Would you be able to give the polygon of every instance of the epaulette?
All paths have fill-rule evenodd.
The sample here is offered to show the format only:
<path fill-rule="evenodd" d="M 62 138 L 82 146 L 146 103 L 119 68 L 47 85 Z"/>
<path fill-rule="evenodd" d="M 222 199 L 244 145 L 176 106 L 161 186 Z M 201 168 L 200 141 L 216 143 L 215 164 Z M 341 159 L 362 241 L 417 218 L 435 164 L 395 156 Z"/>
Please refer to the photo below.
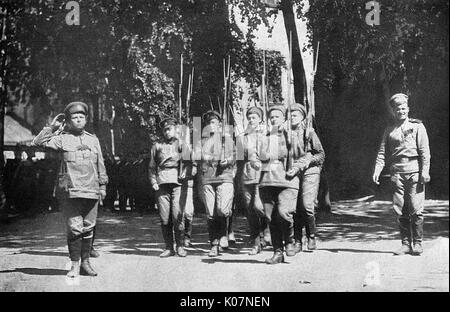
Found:
<path fill-rule="evenodd" d="M 96 137 L 96 135 L 94 134 L 92 134 L 86 131 L 84 131 L 84 133 L 90 136 Z"/>
<path fill-rule="evenodd" d="M 411 118 L 408 120 L 412 123 L 422 123 L 422 121 L 418 119 L 415 119 Z"/>

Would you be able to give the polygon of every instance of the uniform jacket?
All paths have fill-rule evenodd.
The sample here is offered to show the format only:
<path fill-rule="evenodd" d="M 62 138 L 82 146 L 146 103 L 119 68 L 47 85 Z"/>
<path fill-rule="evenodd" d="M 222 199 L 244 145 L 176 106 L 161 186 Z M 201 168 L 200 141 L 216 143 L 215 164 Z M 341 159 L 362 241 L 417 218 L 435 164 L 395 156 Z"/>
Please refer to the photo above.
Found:
<path fill-rule="evenodd" d="M 59 194 L 73 198 L 78 198 L 99 199 L 99 189 L 106 190 L 106 185 L 108 182 L 108 178 L 105 167 L 101 149 L 98 138 L 94 135 L 84 131 L 79 134 L 64 131 L 60 133 L 53 133 L 51 127 L 45 127 L 35 138 L 32 144 L 38 146 L 45 146 L 60 151 L 62 155 L 62 160 L 59 172 L 57 189 Z"/>
<path fill-rule="evenodd" d="M 190 178 L 190 174 L 192 171 L 192 167 L 196 165 L 190 160 L 182 160 L 182 157 L 180 145 L 180 140 L 174 137 L 173 139 L 164 141 L 153 145 L 151 150 L 149 166 L 149 177 L 152 185 L 157 184 L 159 185 L 164 184 L 176 184 L 181 185 L 179 178 L 180 173 L 179 172 L 180 161 L 183 161 L 183 170 L 187 172 L 187 177 Z M 183 150 L 189 147 L 187 145 L 183 145 Z"/>
<path fill-rule="evenodd" d="M 293 134 L 296 138 L 293 141 L 293 146 L 294 158 L 299 158 L 299 162 L 305 161 L 310 163 L 309 164 L 304 173 L 320 173 L 323 164 L 325 159 L 325 153 L 319 138 L 314 130 L 315 129 L 311 129 L 308 134 L 304 124 L 292 130 Z"/>
<path fill-rule="evenodd" d="M 273 127 L 271 131 L 267 134 L 261 147 L 258 153 L 258 159 L 262 162 L 261 171 L 260 187 L 269 186 L 288 188 L 299 189 L 299 179 L 297 175 L 292 178 L 288 178 L 286 175 L 286 171 L 288 155 L 288 150 L 286 140 L 288 133 L 283 127 Z M 300 153 L 296 152 L 293 158 L 293 169 L 299 169 Z M 298 140 L 298 136 L 293 135 L 293 140 L 292 142 L 293 146 L 300 146 L 300 143 L 295 141 Z"/>
<path fill-rule="evenodd" d="M 208 133 L 204 131 L 202 135 L 201 146 L 201 159 L 200 163 L 201 179 L 203 185 L 212 184 L 218 184 L 228 182 L 233 183 L 234 178 L 236 171 L 236 165 L 234 143 L 232 137 L 228 132 L 225 137 L 225 147 L 224 151 L 225 155 L 225 159 L 227 163 L 224 167 L 219 164 L 223 150 L 222 145 L 222 135 L 220 131 Z"/>
<path fill-rule="evenodd" d="M 379 174 L 382 170 L 386 162 L 390 162 L 390 174 L 401 173 L 411 173 L 420 172 L 428 174 L 430 165 L 430 153 L 429 142 L 426 130 L 424 126 L 420 120 L 412 119 L 407 119 L 401 126 L 395 125 L 388 126 L 384 132 L 377 156 L 375 168 L 375 172 Z"/>
<path fill-rule="evenodd" d="M 260 145 L 264 142 L 265 136 L 264 132 L 260 129 L 255 129 L 248 127 L 246 131 L 241 135 L 237 138 L 236 151 L 237 166 L 238 178 L 242 184 L 258 184 L 260 180 L 261 175 L 261 171 L 255 169 L 251 162 L 255 162 L 257 159 L 257 151 L 260 147 Z"/>

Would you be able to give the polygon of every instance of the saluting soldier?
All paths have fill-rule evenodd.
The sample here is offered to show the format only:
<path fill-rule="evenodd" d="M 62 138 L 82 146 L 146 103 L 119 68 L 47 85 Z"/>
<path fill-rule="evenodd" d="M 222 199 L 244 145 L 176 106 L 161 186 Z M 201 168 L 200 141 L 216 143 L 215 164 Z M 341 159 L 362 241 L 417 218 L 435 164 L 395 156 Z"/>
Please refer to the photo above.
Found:
<path fill-rule="evenodd" d="M 56 116 L 49 127 L 45 127 L 36 137 L 33 141 L 33 145 L 50 147 L 61 152 L 63 158 L 59 173 L 57 192 L 60 206 L 66 219 L 67 231 L 67 239 L 70 258 L 72 262 L 71 268 L 67 275 L 74 278 L 80 274 L 92 276 L 98 275 L 92 268 L 89 261 L 94 227 L 96 223 L 99 199 L 106 196 L 106 185 L 108 181 L 101 149 L 98 138 L 94 135 L 85 131 L 88 113 L 88 106 L 82 102 L 71 102 L 66 107 L 64 113 Z M 81 271 L 79 262 L 81 257 Z M 61 119 L 63 115 L 65 122 Z"/>
<path fill-rule="evenodd" d="M 160 143 L 156 143 L 152 146 L 149 165 L 149 175 L 152 187 L 156 191 L 157 203 L 160 216 L 162 232 L 165 244 L 165 249 L 160 255 L 161 259 L 175 255 L 174 242 L 175 238 L 176 250 L 176 254 L 181 257 L 186 257 L 187 253 L 184 247 L 184 211 L 186 196 L 182 196 L 182 193 L 186 193 L 187 185 L 182 173 L 179 172 L 180 162 L 183 161 L 184 168 L 193 165 L 191 161 L 182 159 L 180 144 L 182 144 L 176 136 L 176 127 L 177 123 L 176 119 L 169 117 L 161 121 L 160 126 L 163 132 L 164 140 Z"/>
<path fill-rule="evenodd" d="M 321 169 L 325 159 L 325 153 L 319 138 L 313 128 L 306 129 L 306 111 L 303 105 L 297 103 L 291 106 L 291 120 L 292 130 L 298 138 L 293 142 L 299 142 L 298 146 L 294 146 L 294 151 L 299 152 L 299 169 L 300 189 L 298 199 L 296 212 L 294 216 L 294 221 L 295 253 L 301 252 L 303 248 L 302 242 L 303 228 L 305 228 L 308 250 L 312 250 L 316 249 L 316 243 L 315 234 L 316 230 L 315 215 L 315 206 L 319 189 Z"/>
<path fill-rule="evenodd" d="M 263 143 L 265 134 L 261 125 L 261 121 L 263 117 L 263 111 L 260 107 L 253 106 L 247 110 L 246 115 L 248 122 L 248 126 L 242 135 L 237 138 L 237 160 L 239 176 L 238 177 L 243 197 L 249 225 L 250 241 L 252 248 L 249 254 L 255 255 L 261 252 L 264 242 L 260 240 L 264 238 L 264 231 L 267 226 L 263 205 L 259 193 L 259 183 L 261 174 L 260 169 L 254 164 L 257 159 L 257 154 L 258 145 Z"/>
<path fill-rule="evenodd" d="M 419 255 L 423 252 L 422 242 L 424 218 L 423 214 L 425 195 L 425 183 L 429 183 L 430 153 L 429 142 L 426 130 L 423 124 L 420 120 L 409 118 L 408 95 L 399 93 L 392 96 L 389 102 L 394 115 L 394 124 L 390 125 L 385 129 L 378 153 L 372 181 L 379 185 L 379 175 L 384 167 L 386 162 L 390 163 L 390 173 L 393 184 L 393 206 L 398 218 L 402 247 L 393 254 L 400 255 L 408 254 Z"/>
<path fill-rule="evenodd" d="M 270 223 L 270 228 L 272 243 L 274 250 L 274 255 L 265 262 L 269 264 L 276 264 L 284 261 L 284 256 L 283 252 L 286 251 L 286 256 L 295 256 L 294 246 L 293 215 L 295 211 L 298 194 L 299 182 L 298 173 L 300 169 L 298 162 L 299 154 L 294 151 L 293 156 L 292 168 L 288 168 L 288 132 L 282 124 L 285 119 L 286 110 L 284 106 L 280 105 L 274 105 L 269 110 L 269 114 L 272 125 L 272 129 L 267 135 L 259 153 L 259 159 L 261 163 L 255 162 L 256 168 L 261 165 L 260 195 L 264 206 L 266 217 Z M 291 142 L 293 146 L 298 145 L 294 140 Z"/>
<path fill-rule="evenodd" d="M 203 120 L 206 125 L 202 132 L 201 167 L 203 199 L 207 212 L 207 223 L 211 248 L 208 256 L 215 257 L 219 255 L 219 242 L 222 237 L 227 235 L 227 218 L 231 216 L 234 193 L 234 186 L 233 182 L 235 173 L 235 167 L 234 144 L 230 131 L 221 132 L 221 116 L 215 111 L 208 111 L 203 116 Z"/>

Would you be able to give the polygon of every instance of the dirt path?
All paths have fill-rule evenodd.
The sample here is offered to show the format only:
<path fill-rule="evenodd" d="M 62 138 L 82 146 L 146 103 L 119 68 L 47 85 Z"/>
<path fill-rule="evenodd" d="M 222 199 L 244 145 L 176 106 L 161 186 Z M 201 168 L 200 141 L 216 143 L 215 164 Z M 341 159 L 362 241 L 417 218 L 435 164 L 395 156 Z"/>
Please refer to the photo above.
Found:
<path fill-rule="evenodd" d="M 10 224 L 0 224 L 0 291 L 205 291 L 423 291 L 449 291 L 449 201 L 427 201 L 426 208 L 424 254 L 420 257 L 409 256 L 395 257 L 391 252 L 399 247 L 397 227 L 388 202 L 374 201 L 342 201 L 333 203 L 333 214 L 320 217 L 318 222 L 319 250 L 312 253 L 304 252 L 286 259 L 287 263 L 271 266 L 263 261 L 273 253 L 269 248 L 256 256 L 248 256 L 249 247 L 244 242 L 248 239 L 246 218 L 239 215 L 234 223 L 238 241 L 236 247 L 223 252 L 221 257 L 211 259 L 206 256 L 208 249 L 205 217 L 199 214 L 194 221 L 194 247 L 189 249 L 188 258 L 173 257 L 161 260 L 158 256 L 163 247 L 158 218 L 156 214 L 142 216 L 113 214 L 108 212 L 100 212 L 96 245 L 102 256 L 91 261 L 99 274 L 97 278 L 82 277 L 74 281 L 68 281 L 65 276 L 69 259 L 65 243 L 64 228 L 60 213 L 41 215 L 31 219 L 17 220 Z"/>

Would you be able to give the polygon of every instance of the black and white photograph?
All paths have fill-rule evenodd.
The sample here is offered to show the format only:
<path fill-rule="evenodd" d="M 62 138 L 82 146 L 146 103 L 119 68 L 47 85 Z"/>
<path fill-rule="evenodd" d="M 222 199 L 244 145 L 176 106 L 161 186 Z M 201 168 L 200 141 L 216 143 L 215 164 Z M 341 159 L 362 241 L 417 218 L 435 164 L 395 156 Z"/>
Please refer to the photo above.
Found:
<path fill-rule="evenodd" d="M 278 307 L 277 293 L 380 293 L 449 293 L 449 0 L 0 0 L 0 145 L 0 293 L 33 292 L 135 292 L 176 294 L 167 304 L 167 311 L 248 309 L 267 312 Z"/>

